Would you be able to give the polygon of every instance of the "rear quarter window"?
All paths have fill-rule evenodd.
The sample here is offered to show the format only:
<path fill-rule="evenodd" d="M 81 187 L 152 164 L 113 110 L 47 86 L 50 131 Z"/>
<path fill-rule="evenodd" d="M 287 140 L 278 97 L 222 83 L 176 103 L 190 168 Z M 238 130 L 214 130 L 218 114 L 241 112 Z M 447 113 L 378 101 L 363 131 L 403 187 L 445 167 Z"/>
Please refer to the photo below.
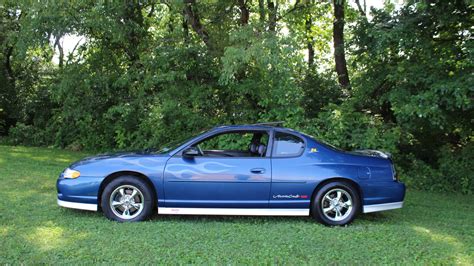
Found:
<path fill-rule="evenodd" d="M 303 151 L 305 146 L 304 141 L 300 138 L 294 135 L 280 132 L 276 132 L 274 140 L 273 155 L 275 157 L 293 157 L 301 155 Z"/>

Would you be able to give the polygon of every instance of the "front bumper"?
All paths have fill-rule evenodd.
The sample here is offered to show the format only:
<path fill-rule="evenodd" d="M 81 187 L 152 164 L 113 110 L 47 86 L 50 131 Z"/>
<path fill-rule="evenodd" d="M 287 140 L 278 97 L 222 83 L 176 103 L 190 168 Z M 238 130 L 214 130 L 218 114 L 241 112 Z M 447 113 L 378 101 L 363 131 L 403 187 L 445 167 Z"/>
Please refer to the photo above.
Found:
<path fill-rule="evenodd" d="M 65 201 L 58 199 L 57 201 L 58 205 L 62 207 L 76 209 L 92 211 L 97 211 L 98 209 L 98 208 L 97 204 L 80 203 L 76 202 Z"/>
<path fill-rule="evenodd" d="M 56 185 L 57 189 L 57 196 L 58 200 L 66 202 L 76 203 L 83 204 L 91 204 L 98 205 L 98 200 L 97 196 L 102 179 L 97 177 L 89 176 L 82 176 L 78 178 L 74 179 L 66 179 L 61 177 L 57 181 Z"/>

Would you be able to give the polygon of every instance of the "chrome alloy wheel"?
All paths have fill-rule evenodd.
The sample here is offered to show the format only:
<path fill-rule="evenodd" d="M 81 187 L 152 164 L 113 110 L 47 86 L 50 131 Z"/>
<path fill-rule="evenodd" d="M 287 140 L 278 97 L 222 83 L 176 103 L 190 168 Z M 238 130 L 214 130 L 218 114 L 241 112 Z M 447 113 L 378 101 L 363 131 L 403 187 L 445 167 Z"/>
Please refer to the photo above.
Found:
<path fill-rule="evenodd" d="M 111 194 L 110 198 L 109 205 L 114 214 L 122 219 L 127 220 L 133 219 L 139 215 L 143 211 L 144 207 L 144 197 L 141 191 L 135 187 L 130 185 L 123 185 L 116 188 Z"/>
<path fill-rule="evenodd" d="M 321 201 L 321 205 L 324 216 L 332 221 L 341 221 L 348 217 L 351 214 L 353 206 L 352 201 L 352 197 L 348 192 L 341 188 L 336 188 L 327 192 L 324 196 Z"/>

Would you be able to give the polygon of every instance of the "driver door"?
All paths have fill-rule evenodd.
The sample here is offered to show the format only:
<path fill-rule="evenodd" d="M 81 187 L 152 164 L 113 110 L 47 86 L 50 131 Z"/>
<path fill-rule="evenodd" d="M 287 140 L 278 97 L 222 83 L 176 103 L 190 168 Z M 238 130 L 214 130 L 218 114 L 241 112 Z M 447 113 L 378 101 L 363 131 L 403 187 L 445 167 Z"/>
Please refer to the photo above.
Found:
<path fill-rule="evenodd" d="M 267 208 L 269 203 L 269 196 L 271 185 L 271 164 L 268 151 L 264 150 L 268 144 L 269 134 L 265 131 L 236 131 L 230 132 L 218 133 L 206 139 L 190 145 L 200 150 L 199 155 L 189 157 L 179 153 L 169 159 L 165 168 L 164 178 L 165 202 L 166 207 L 211 208 Z M 257 148 L 260 147 L 260 154 Z"/>

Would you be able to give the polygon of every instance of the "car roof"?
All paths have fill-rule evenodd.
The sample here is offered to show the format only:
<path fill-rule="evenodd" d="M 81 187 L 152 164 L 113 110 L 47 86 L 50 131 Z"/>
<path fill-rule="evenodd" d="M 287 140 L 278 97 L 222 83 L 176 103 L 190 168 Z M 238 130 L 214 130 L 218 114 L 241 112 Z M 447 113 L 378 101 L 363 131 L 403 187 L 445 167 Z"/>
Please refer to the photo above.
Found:
<path fill-rule="evenodd" d="M 214 127 L 211 131 L 217 130 L 221 130 L 225 131 L 230 130 L 266 130 L 277 129 L 285 131 L 289 131 L 297 133 L 300 133 L 290 128 L 282 127 L 278 125 L 262 123 L 263 124 L 252 124 L 232 125 L 222 125 Z"/>

